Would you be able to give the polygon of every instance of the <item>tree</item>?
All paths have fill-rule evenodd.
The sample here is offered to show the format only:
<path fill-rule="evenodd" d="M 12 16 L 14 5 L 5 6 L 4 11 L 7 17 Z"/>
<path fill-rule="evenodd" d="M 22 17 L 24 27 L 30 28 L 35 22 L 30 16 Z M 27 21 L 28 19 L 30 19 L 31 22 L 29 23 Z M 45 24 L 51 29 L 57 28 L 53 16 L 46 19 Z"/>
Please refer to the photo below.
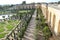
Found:
<path fill-rule="evenodd" d="M 26 1 L 23 1 L 22 4 L 26 4 Z"/>
<path fill-rule="evenodd" d="M 5 16 L 1 16 L 4 18 L 5 18 Z"/>
<path fill-rule="evenodd" d="M 60 1 L 58 1 L 58 4 L 60 4 Z"/>

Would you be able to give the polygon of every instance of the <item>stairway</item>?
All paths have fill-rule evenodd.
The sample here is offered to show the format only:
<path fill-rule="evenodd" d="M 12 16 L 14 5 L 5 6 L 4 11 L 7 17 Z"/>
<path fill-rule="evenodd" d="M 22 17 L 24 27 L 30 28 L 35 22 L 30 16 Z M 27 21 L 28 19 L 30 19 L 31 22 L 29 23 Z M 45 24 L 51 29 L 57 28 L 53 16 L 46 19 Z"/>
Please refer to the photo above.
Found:
<path fill-rule="evenodd" d="M 35 21 L 36 17 L 36 9 L 35 11 L 29 24 L 24 36 L 25 37 L 21 39 L 24 40 L 35 40 L 34 32 L 35 30 L 36 25 Z"/>

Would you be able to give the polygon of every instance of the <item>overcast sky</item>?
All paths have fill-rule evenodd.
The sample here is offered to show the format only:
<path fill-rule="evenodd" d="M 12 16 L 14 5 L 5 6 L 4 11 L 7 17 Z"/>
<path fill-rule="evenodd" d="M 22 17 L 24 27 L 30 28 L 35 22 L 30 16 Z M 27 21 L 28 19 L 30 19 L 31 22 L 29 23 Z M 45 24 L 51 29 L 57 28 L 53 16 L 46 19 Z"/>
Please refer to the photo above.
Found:
<path fill-rule="evenodd" d="M 11 4 L 19 4 L 23 2 L 21 1 L 26 1 L 27 3 L 36 2 L 34 3 L 41 2 L 55 2 L 60 0 L 0 0 L 0 5 Z"/>

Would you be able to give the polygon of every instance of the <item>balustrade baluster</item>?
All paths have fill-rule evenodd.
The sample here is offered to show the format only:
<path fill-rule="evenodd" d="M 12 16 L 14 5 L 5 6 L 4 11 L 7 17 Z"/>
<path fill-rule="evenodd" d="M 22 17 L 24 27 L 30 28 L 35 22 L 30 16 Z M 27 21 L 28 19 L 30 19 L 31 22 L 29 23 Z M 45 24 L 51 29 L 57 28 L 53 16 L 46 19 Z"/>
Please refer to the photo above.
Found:
<path fill-rule="evenodd" d="M 19 28 L 20 23 L 17 28 L 18 29 L 17 32 L 19 33 L 20 26 Z"/>
<path fill-rule="evenodd" d="M 11 33 L 13 40 L 14 38 L 14 33 L 12 31 L 12 35 Z"/>
<path fill-rule="evenodd" d="M 14 33 L 14 40 L 16 38 L 15 33 L 16 32 L 12 32 Z"/>
<path fill-rule="evenodd" d="M 10 40 L 8 36 L 6 39 L 6 40 Z"/>

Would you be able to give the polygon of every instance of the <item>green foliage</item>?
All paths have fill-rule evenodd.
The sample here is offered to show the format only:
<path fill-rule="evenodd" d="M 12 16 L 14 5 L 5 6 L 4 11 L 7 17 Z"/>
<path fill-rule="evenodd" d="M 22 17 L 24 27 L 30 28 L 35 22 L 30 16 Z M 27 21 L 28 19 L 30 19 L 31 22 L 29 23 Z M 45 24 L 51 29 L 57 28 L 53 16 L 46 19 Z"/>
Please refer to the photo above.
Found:
<path fill-rule="evenodd" d="M 1 26 L 3 24 L 4 26 L 5 22 L 0 22 Z"/>
<path fill-rule="evenodd" d="M 46 40 L 48 40 L 48 38 L 52 36 L 52 34 L 48 27 L 49 26 L 45 26 L 43 30 L 44 35 Z"/>
<path fill-rule="evenodd" d="M 21 10 L 17 12 L 19 13 L 23 13 L 26 12 L 24 13 L 31 12 L 31 10 Z"/>
<path fill-rule="evenodd" d="M 60 4 L 60 1 L 58 1 L 58 4 Z"/>
<path fill-rule="evenodd" d="M 1 35 L 0 33 L 0 38 L 6 37 L 4 36 L 8 33 L 2 33 Z"/>
<path fill-rule="evenodd" d="M 0 32 L 4 32 L 5 29 L 1 27 L 0 28 Z"/>
<path fill-rule="evenodd" d="M 22 31 L 18 34 L 20 38 L 24 38 L 23 37 L 25 31 L 25 27 L 24 27 L 20 29 Z"/>
<path fill-rule="evenodd" d="M 10 32 L 18 23 L 20 21 L 16 20 L 7 20 L 9 21 L 0 22 L 0 38 L 1 38 L 5 37 L 6 33 Z"/>
<path fill-rule="evenodd" d="M 26 1 L 23 1 L 22 4 L 26 4 Z"/>
<path fill-rule="evenodd" d="M 11 24 L 7 25 L 6 28 L 9 30 L 7 31 L 11 31 L 13 29 L 13 25 L 9 25 Z"/>
<path fill-rule="evenodd" d="M 36 21 L 38 21 L 36 26 L 38 27 L 35 27 L 39 30 L 42 30 L 43 34 L 43 35 L 45 38 L 45 40 L 48 40 L 50 36 L 51 38 L 52 34 L 47 24 L 46 22 L 45 24 L 46 18 L 45 20 L 41 9 L 37 9 L 37 14 L 38 16 L 36 16 L 39 20 Z M 39 18 L 39 14 L 40 16 Z"/>
<path fill-rule="evenodd" d="M 27 16 L 26 17 L 23 22 L 24 22 L 22 28 L 21 28 L 19 33 L 18 34 L 19 38 L 20 36 L 20 40 L 22 40 L 23 37 L 28 25 L 32 16 L 32 15 L 31 12 L 24 13 L 25 15 L 23 16 Z M 30 17 L 26 15 L 31 15 Z"/>
<path fill-rule="evenodd" d="M 49 29 L 46 25 L 43 30 L 43 33 L 46 35 L 48 35 L 47 31 L 48 33 L 49 31 Z"/>
<path fill-rule="evenodd" d="M 39 20 L 38 16 L 37 18 L 36 16 L 36 20 Z"/>

